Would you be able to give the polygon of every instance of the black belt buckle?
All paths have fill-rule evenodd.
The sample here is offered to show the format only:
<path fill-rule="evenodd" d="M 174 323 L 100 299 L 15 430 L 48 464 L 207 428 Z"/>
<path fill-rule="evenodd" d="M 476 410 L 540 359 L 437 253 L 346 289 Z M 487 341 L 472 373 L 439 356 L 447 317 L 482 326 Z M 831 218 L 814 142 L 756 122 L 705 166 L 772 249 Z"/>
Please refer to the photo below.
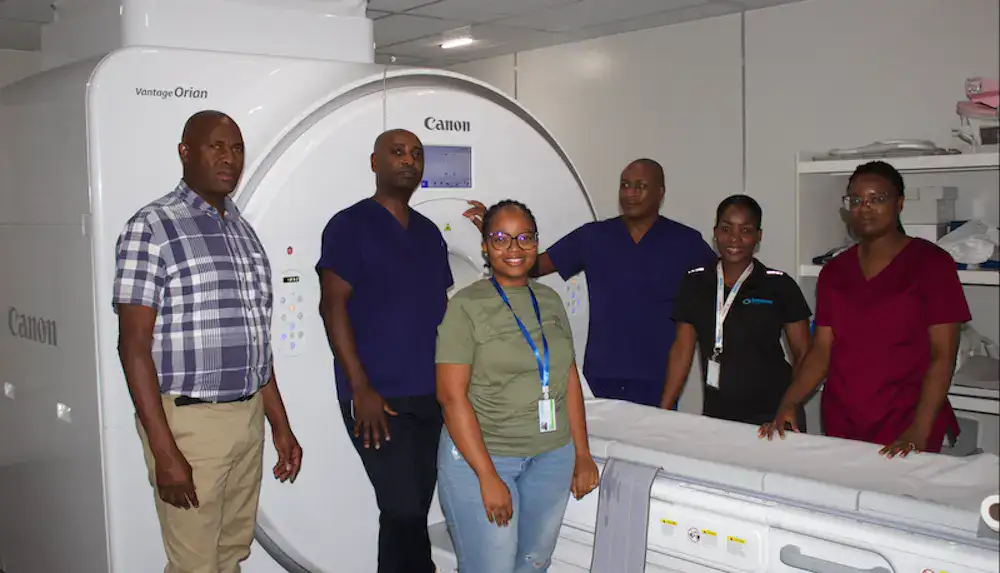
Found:
<path fill-rule="evenodd" d="M 181 407 L 200 404 L 219 404 L 239 402 L 247 401 L 253 398 L 254 394 L 243 396 L 232 400 L 216 401 L 204 400 L 188 396 L 177 396 L 174 400 L 176 406 Z"/>
<path fill-rule="evenodd" d="M 193 397 L 180 395 L 176 397 L 174 401 L 177 407 L 182 407 L 192 405 L 210 403 L 206 401 Z"/>

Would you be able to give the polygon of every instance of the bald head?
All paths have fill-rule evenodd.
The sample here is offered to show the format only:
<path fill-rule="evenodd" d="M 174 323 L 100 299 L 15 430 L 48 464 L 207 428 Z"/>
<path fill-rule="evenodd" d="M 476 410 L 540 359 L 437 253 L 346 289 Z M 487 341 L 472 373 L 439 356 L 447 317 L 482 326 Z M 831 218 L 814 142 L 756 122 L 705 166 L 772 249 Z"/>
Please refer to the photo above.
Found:
<path fill-rule="evenodd" d="M 423 174 L 424 158 L 422 143 L 416 135 L 406 129 L 392 129 L 382 133 L 376 138 L 371 159 L 371 169 L 376 174 L 377 192 L 388 193 L 408 198 L 419 184 Z"/>
<path fill-rule="evenodd" d="M 401 139 L 411 139 L 420 144 L 419 138 L 411 132 L 405 129 L 398 128 L 385 131 L 376 138 L 373 148 L 373 153 L 379 153 L 380 149 L 392 144 L 394 142 Z"/>
<path fill-rule="evenodd" d="M 181 142 L 190 144 L 192 141 L 196 141 L 218 124 L 228 122 L 235 123 L 228 115 L 220 111 L 212 110 L 202 110 L 189 117 L 185 123 L 182 134 Z"/>
<path fill-rule="evenodd" d="M 204 198 L 214 197 L 218 204 L 234 190 L 242 173 L 244 164 L 244 141 L 239 127 L 227 114 L 213 110 L 205 110 L 194 114 L 185 123 L 178 150 L 183 167 L 185 183 Z"/>

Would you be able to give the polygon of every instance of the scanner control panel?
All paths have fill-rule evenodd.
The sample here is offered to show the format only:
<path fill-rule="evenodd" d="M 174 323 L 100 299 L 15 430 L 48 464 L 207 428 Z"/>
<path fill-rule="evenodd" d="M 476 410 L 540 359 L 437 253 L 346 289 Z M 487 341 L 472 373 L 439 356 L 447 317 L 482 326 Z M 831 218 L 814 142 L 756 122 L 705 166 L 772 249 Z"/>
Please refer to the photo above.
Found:
<path fill-rule="evenodd" d="M 582 274 L 570 278 L 565 284 L 565 289 L 564 302 L 567 314 L 570 316 L 577 314 L 580 310 L 581 305 L 586 304 L 586 294 L 583 287 L 583 279 Z"/>
<path fill-rule="evenodd" d="M 274 315 L 274 332 L 273 343 L 279 353 L 289 356 L 299 356 L 308 340 L 305 327 L 305 315 L 304 311 L 306 300 L 301 272 L 293 271 L 287 271 L 280 276 L 275 294 Z"/>

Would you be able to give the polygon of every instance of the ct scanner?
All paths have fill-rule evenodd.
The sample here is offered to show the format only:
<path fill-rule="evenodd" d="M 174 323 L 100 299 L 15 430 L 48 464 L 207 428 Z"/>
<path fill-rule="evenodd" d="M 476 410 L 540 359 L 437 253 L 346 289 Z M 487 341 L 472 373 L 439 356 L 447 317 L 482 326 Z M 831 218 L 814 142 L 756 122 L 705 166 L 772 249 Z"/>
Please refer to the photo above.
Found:
<path fill-rule="evenodd" d="M 122 225 L 137 208 L 172 189 L 180 174 L 175 148 L 185 118 L 202 108 L 225 110 L 241 125 L 247 145 L 247 165 L 234 199 L 258 231 L 275 269 L 274 337 L 278 378 L 294 429 L 305 451 L 304 466 L 296 484 L 280 484 L 264 475 L 253 553 L 243 569 L 251 573 L 374 573 L 378 516 L 373 494 L 338 415 L 331 357 L 318 313 L 316 263 L 321 229 L 333 213 L 374 192 L 368 158 L 374 138 L 387 127 L 410 128 L 426 145 L 425 178 L 411 205 L 438 223 L 448 243 L 457 288 L 480 277 L 479 237 L 461 215 L 469 198 L 488 203 L 510 197 L 527 202 L 538 218 L 543 248 L 596 215 L 578 173 L 551 134 L 517 102 L 479 81 L 442 70 L 390 68 L 373 64 L 371 28 L 361 1 L 171 0 L 113 1 L 112 24 L 120 33 L 121 46 L 104 57 L 72 62 L 0 90 L 0 301 L 9 320 L 0 343 L 0 569 L 6 573 L 129 573 L 161 570 L 163 553 L 130 401 L 116 353 L 117 323 L 110 305 L 114 244 Z M 997 534 L 980 517 L 980 501 L 997 491 L 998 457 L 989 454 L 960 458 L 925 455 L 887 463 L 870 445 L 806 435 L 767 445 L 747 426 L 593 398 L 587 402 L 592 451 L 602 468 L 616 460 L 653 469 L 656 478 L 640 499 L 647 507 L 637 514 L 647 547 L 645 572 L 755 571 L 984 573 L 1000 571 Z M 551 572 L 589 572 L 595 548 L 604 544 L 598 512 L 625 501 L 626 483 L 614 481 L 580 501 L 570 502 Z M 581 357 L 585 350 L 588 318 L 585 276 L 565 282 L 556 276 L 543 279 L 563 294 Z M 456 571 L 450 542 L 436 503 L 429 522 L 440 572 Z M 96 17 L 82 17 L 66 25 L 90 26 Z M 276 461 L 268 440 L 264 467 Z"/>

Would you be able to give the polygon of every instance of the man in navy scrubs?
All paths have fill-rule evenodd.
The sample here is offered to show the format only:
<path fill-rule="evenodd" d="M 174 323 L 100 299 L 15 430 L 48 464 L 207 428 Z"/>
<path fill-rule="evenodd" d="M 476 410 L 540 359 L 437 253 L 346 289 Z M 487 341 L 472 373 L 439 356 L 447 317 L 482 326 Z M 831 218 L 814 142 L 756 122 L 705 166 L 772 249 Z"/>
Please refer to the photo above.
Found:
<path fill-rule="evenodd" d="M 436 481 L 436 454 L 443 421 L 435 393 L 435 355 L 436 330 L 443 317 L 447 301 L 447 291 L 453 284 L 445 240 L 434 223 L 409 207 L 410 198 L 423 177 L 423 145 L 413 133 L 403 130 L 390 130 L 377 137 L 370 167 L 376 174 L 376 193 L 334 215 L 323 231 L 321 257 L 316 267 L 321 279 L 321 312 L 334 356 L 338 395 L 345 424 L 374 488 L 380 512 L 378 573 L 434 573 L 426 522 Z"/>
<path fill-rule="evenodd" d="M 716 254 L 696 230 L 658 214 L 665 193 L 663 168 L 653 159 L 639 159 L 630 163 L 621 174 L 619 190 L 620 217 L 585 224 L 561 239 L 539 256 L 533 274 L 540 277 L 556 271 L 565 280 L 583 271 L 587 273 L 590 304 L 590 322 L 583 371 L 596 397 L 624 400 L 657 407 L 662 397 L 668 355 L 677 329 L 670 317 L 680 281 L 690 268 L 713 263 Z M 478 203 L 464 214 L 478 225 L 484 211 Z"/>

